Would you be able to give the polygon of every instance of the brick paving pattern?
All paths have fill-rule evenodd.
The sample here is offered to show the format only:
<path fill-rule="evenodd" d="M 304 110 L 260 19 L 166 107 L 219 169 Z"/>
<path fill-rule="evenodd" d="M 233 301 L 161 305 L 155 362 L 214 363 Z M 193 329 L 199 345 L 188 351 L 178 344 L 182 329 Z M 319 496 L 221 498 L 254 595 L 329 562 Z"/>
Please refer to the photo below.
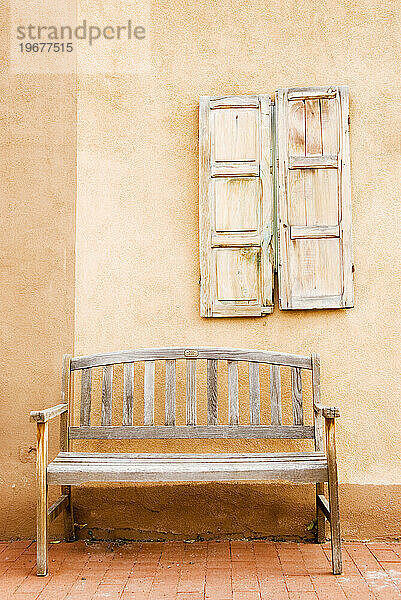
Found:
<path fill-rule="evenodd" d="M 49 544 L 50 576 L 40 578 L 35 575 L 35 543 L 28 541 L 0 542 L 0 600 L 228 600 L 390 600 L 401 599 L 401 543 L 343 543 L 344 573 L 340 576 L 331 575 L 329 544 L 324 545 L 257 541 L 232 541 L 188 543 L 180 542 L 140 543 L 82 542 Z"/>

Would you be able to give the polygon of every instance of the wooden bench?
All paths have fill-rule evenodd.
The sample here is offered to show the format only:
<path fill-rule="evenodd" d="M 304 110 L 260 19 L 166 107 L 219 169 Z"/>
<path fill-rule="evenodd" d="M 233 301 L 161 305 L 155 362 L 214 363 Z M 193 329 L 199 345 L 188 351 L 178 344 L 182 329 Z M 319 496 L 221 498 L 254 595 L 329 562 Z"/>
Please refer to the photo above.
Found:
<path fill-rule="evenodd" d="M 335 438 L 335 418 L 339 416 L 339 410 L 320 405 L 320 369 L 318 355 L 303 356 L 253 350 L 191 347 L 187 348 L 140 349 L 130 351 L 73 358 L 68 355 L 64 357 L 62 380 L 62 404 L 44 410 L 31 412 L 31 421 L 37 422 L 37 575 L 46 575 L 48 571 L 47 544 L 47 524 L 63 512 L 66 540 L 75 539 L 71 486 L 89 482 L 167 482 L 266 480 L 282 480 L 296 482 L 311 482 L 316 484 L 317 543 L 325 540 L 325 519 L 330 520 L 333 573 L 338 574 L 342 571 Z M 263 439 L 285 438 L 313 440 L 314 450 L 308 452 L 204 454 L 98 453 L 71 452 L 72 440 L 120 440 L 149 438 L 158 439 L 210 438 Z M 207 361 L 207 424 L 197 425 L 196 371 L 199 359 Z M 165 361 L 165 425 L 154 425 L 155 389 L 155 361 Z M 186 425 L 176 425 L 176 363 L 180 360 L 186 361 Z M 249 368 L 249 424 L 240 424 L 238 361 L 245 361 Z M 113 366 L 121 364 L 123 368 L 122 426 L 112 425 L 113 388 Z M 91 426 L 92 370 L 102 366 L 101 425 Z M 270 424 L 261 424 L 260 364 L 270 364 Z M 281 367 L 288 367 L 291 374 L 292 424 L 283 424 L 281 396 Z M 143 389 L 144 425 L 133 425 L 137 409 L 134 397 L 134 365 L 144 361 Z M 228 425 L 218 413 L 218 361 L 227 361 Z M 302 386 L 302 370 L 311 371 L 314 419 L 311 425 L 304 425 Z M 48 465 L 48 421 L 57 415 L 61 416 L 60 431 L 60 453 Z M 71 425 L 73 402 L 72 383 L 74 371 L 81 372 L 81 399 L 79 425 Z M 62 496 L 49 508 L 47 500 L 48 484 L 61 485 Z M 329 502 L 324 495 L 324 482 L 328 482 Z"/>

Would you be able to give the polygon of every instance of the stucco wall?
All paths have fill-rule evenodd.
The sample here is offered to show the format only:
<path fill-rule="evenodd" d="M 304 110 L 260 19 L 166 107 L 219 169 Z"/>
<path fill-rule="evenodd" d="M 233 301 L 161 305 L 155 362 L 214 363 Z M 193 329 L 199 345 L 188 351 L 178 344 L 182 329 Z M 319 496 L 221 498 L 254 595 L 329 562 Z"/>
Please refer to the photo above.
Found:
<path fill-rule="evenodd" d="M 151 346 L 196 344 L 260 348 L 321 355 L 323 400 L 340 406 L 342 415 L 338 423 L 338 450 L 344 532 L 345 537 L 399 537 L 401 498 L 399 331 L 400 248 L 399 213 L 400 132 L 399 81 L 400 20 L 398 2 L 281 2 L 189 2 L 158 1 L 151 4 L 151 69 L 150 73 L 79 76 L 77 106 L 77 147 L 78 181 L 76 231 L 75 320 L 75 354 Z M 199 95 L 271 93 L 278 87 L 347 83 L 350 89 L 353 228 L 356 308 L 347 311 L 281 312 L 257 319 L 200 319 L 199 312 L 197 107 Z M 27 250 L 26 237 L 31 227 L 20 217 L 23 197 L 39 211 L 49 211 L 34 238 L 46 260 L 32 250 L 25 270 L 28 288 L 40 270 L 45 306 L 21 295 L 18 276 L 7 273 L 15 300 L 7 309 L 11 332 L 5 341 L 7 369 L 5 399 L 16 408 L 10 430 L 2 437 L 8 460 L 12 457 L 19 494 L 3 493 L 12 519 L 2 521 L 4 535 L 26 535 L 33 532 L 33 487 L 26 482 L 33 476 L 33 463 L 20 464 L 15 439 L 25 447 L 35 440 L 26 418 L 29 409 L 57 399 L 61 350 L 72 350 L 73 244 L 72 216 L 74 143 L 64 147 L 67 169 L 60 163 L 52 170 L 43 163 L 30 191 L 32 160 L 19 148 L 15 158 L 23 167 L 19 203 L 10 211 L 19 218 L 20 237 L 11 241 L 19 266 Z M 305 526 L 313 517 L 313 497 L 310 488 L 249 487 L 209 486 L 165 486 L 84 490 L 75 492 L 77 522 L 88 524 L 82 535 L 141 537 L 250 535 L 305 535 Z M 12 110 L 30 111 L 27 118 L 40 121 L 44 105 L 56 111 L 66 105 L 68 78 L 33 80 L 25 76 L 18 84 L 30 93 L 40 85 L 56 90 L 53 99 L 24 105 L 24 92 L 13 82 L 10 92 L 22 103 Z M 63 121 L 63 128 L 72 128 L 72 99 Z M 43 311 L 36 327 L 32 324 L 32 303 Z M 60 194 L 42 193 L 42 184 L 51 181 Z M 10 166 L 7 190 L 18 185 Z M 50 376 L 42 364 L 50 359 Z M 28 365 L 23 373 L 18 366 L 21 360 Z M 20 510 L 24 516 L 23 524 L 16 522 Z M 356 509 L 362 497 L 363 515 Z M 67 272 L 62 269 L 66 249 Z M 53 147 L 47 149 L 48 156 L 55 156 Z M 48 286 L 52 276 L 59 285 Z"/>
<path fill-rule="evenodd" d="M 76 124 L 75 79 L 71 76 L 11 74 L 8 53 L 8 27 L 1 27 L 2 58 L 0 72 L 1 106 L 1 185 L 0 274 L 1 278 L 0 307 L 1 330 L 0 339 L 0 538 L 32 536 L 35 529 L 35 429 L 29 422 L 29 411 L 37 407 L 58 403 L 60 396 L 60 361 L 65 348 L 72 348 L 74 336 L 76 154 Z M 51 452 L 56 451 L 57 429 L 51 441 Z M 2 5 L 2 23 L 7 23 L 7 10 Z"/>

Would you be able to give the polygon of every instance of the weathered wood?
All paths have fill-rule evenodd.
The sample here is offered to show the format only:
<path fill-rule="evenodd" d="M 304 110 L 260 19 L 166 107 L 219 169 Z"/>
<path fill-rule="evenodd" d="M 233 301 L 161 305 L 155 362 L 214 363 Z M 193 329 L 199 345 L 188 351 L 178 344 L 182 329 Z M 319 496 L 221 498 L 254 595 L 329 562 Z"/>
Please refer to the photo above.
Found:
<path fill-rule="evenodd" d="M 311 357 L 277 352 L 271 352 L 259 350 L 253 350 L 229 348 L 185 347 L 167 347 L 165 348 L 139 349 L 105 354 L 98 354 L 73 358 L 71 362 L 71 370 L 75 370 L 111 364 L 117 364 L 131 362 L 173 359 L 185 359 L 187 350 L 198 352 L 196 356 L 200 359 L 231 360 L 258 362 L 311 369 Z"/>
<path fill-rule="evenodd" d="M 323 494 L 318 494 L 317 497 L 317 503 L 319 508 L 322 512 L 325 518 L 326 518 L 329 522 L 331 518 L 329 504 L 327 500 Z M 324 484 L 318 484 L 316 485 L 321 485 L 324 489 Z"/>
<path fill-rule="evenodd" d="M 213 359 L 208 359 L 207 364 L 207 421 L 208 425 L 217 425 L 218 421 L 218 394 L 217 381 L 218 365 L 218 361 Z"/>
<path fill-rule="evenodd" d="M 212 164 L 210 168 L 210 178 L 225 177 L 242 177 L 246 178 L 253 177 L 258 177 L 260 170 L 258 163 L 250 161 L 245 161 L 243 162 L 226 164 L 222 162 Z"/>
<path fill-rule="evenodd" d="M 260 293 L 259 286 L 259 276 L 260 248 L 248 247 L 242 248 L 218 248 L 215 253 L 217 292 L 217 298 L 216 303 L 223 304 L 223 310 L 228 302 L 250 302 L 254 309 Z M 234 316 L 236 304 L 230 306 Z"/>
<path fill-rule="evenodd" d="M 212 286 L 211 241 L 212 231 L 210 225 L 212 208 L 209 197 L 210 178 L 209 174 L 210 164 L 210 135 L 211 125 L 210 98 L 206 97 L 201 97 L 199 107 L 199 233 L 200 267 L 201 282 L 200 289 L 200 315 L 203 317 L 210 317 L 212 313 L 212 299 L 213 293 Z M 170 358 L 179 358 L 174 356 Z"/>
<path fill-rule="evenodd" d="M 107 460 L 120 462 L 124 460 L 143 460 L 147 461 L 156 460 L 165 461 L 169 462 L 175 460 L 179 461 L 184 458 L 189 458 L 193 461 L 209 461 L 221 460 L 240 462 L 248 459 L 261 460 L 285 461 L 289 460 L 294 461 L 304 461 L 306 460 L 327 462 L 326 456 L 324 452 L 304 451 L 300 452 L 283 452 L 265 453 L 245 452 L 217 453 L 213 452 L 205 453 L 182 453 L 178 452 L 174 453 L 145 453 L 86 452 L 61 452 L 55 457 L 54 462 L 86 462 L 89 460 L 92 462 Z"/>
<path fill-rule="evenodd" d="M 69 424 L 71 419 L 72 405 L 71 398 L 72 398 L 71 355 L 63 355 L 61 401 L 69 406 L 69 410 L 60 415 L 60 451 L 69 451 Z M 67 541 L 72 541 L 75 537 L 73 510 L 71 491 L 71 486 L 61 486 L 61 494 L 68 497 L 68 502 L 62 504 L 61 509 L 63 509 L 64 521 L 64 536 Z"/>
<path fill-rule="evenodd" d="M 271 146 L 271 117 L 270 100 L 267 95 L 260 95 L 255 105 L 255 97 L 239 97 L 236 104 L 233 97 L 226 99 L 201 98 L 199 130 L 200 144 L 199 173 L 200 171 L 199 191 L 201 272 L 201 316 L 212 317 L 244 316 L 244 305 L 249 309 L 246 316 L 259 316 L 272 311 L 273 254 L 271 246 L 272 216 L 272 176 L 269 163 Z"/>
<path fill-rule="evenodd" d="M 82 370 L 81 379 L 81 401 L 80 420 L 80 424 L 84 426 L 90 425 L 91 401 L 92 376 L 92 372 L 90 368 L 86 368 Z"/>
<path fill-rule="evenodd" d="M 343 245 L 342 249 L 343 253 L 343 280 L 344 284 L 343 295 L 343 307 L 349 308 L 354 306 L 354 296 L 353 275 L 354 269 L 353 258 L 351 224 L 351 182 L 350 159 L 349 118 L 349 90 L 347 86 L 341 86 L 339 89 L 339 98 L 341 109 L 340 143 L 341 163 L 341 226 Z"/>
<path fill-rule="evenodd" d="M 337 156 L 307 156 L 303 157 L 297 156 L 289 156 L 288 169 L 306 169 L 327 168 L 331 168 L 335 169 L 338 168 L 338 160 Z"/>
<path fill-rule="evenodd" d="M 260 234 L 256 233 L 248 233 L 243 235 L 238 233 L 233 234 L 225 232 L 219 232 L 212 235 L 211 242 L 212 248 L 236 248 L 234 247 L 243 248 L 241 247 L 249 248 L 253 247 L 258 248 L 260 247 Z"/>
<path fill-rule="evenodd" d="M 342 570 L 342 556 L 341 545 L 340 522 L 338 492 L 338 481 L 336 455 L 335 434 L 335 418 L 330 419 L 326 419 L 326 444 L 328 468 L 328 485 L 330 508 L 331 547 L 332 551 L 333 571 L 334 574 L 341 574 Z"/>
<path fill-rule="evenodd" d="M 288 88 L 288 100 L 301 100 L 327 98 L 335 98 L 337 89 L 334 85 L 329 87 L 319 87 L 297 88 Z"/>
<path fill-rule="evenodd" d="M 191 439 L 202 438 L 211 439 L 216 438 L 275 439 L 285 438 L 296 439 L 314 439 L 314 426 L 266 426 L 244 425 L 235 426 L 225 425 L 212 425 L 210 426 L 145 426 L 121 427 L 117 426 L 109 427 L 70 427 L 70 439 L 167 439 Z"/>
<path fill-rule="evenodd" d="M 292 368 L 291 371 L 292 402 L 293 416 L 293 421 L 294 425 L 303 425 L 303 411 L 302 388 L 302 374 L 301 369 L 297 368 Z"/>
<path fill-rule="evenodd" d="M 259 95 L 260 107 L 260 180 L 262 197 L 261 200 L 261 219 L 260 232 L 261 246 L 260 285 L 261 307 L 264 309 L 261 314 L 267 314 L 267 310 L 273 311 L 274 263 L 273 234 L 273 223 L 274 213 L 273 206 L 274 202 L 273 193 L 273 176 L 270 164 L 271 160 L 273 140 L 272 131 L 272 105 L 269 95 Z"/>
<path fill-rule="evenodd" d="M 123 386 L 123 411 L 122 424 L 127 426 L 133 424 L 133 411 L 134 389 L 134 363 L 124 363 Z"/>
<path fill-rule="evenodd" d="M 314 352 L 311 357 L 312 359 L 312 385 L 313 399 L 314 415 L 315 437 L 315 450 L 319 452 L 325 452 L 324 433 L 324 419 L 321 413 L 317 412 L 315 407 L 320 404 L 320 357 Z M 318 498 L 319 496 L 324 495 L 324 484 L 318 482 L 316 485 L 316 543 L 324 543 L 326 538 L 325 523 L 325 514 L 320 505 Z"/>
<path fill-rule="evenodd" d="M 272 425 L 281 425 L 282 423 L 281 391 L 281 382 L 280 367 L 277 365 L 270 365 L 270 390 L 271 412 L 271 421 Z"/>
<path fill-rule="evenodd" d="M 286 116 L 288 120 L 288 152 L 290 156 L 305 157 L 305 148 L 306 144 L 305 135 L 305 104 L 301 101 L 295 101 L 288 104 Z M 282 131 L 280 125 L 278 131 Z"/>
<path fill-rule="evenodd" d="M 63 359 L 62 374 L 61 403 L 70 406 L 70 397 L 71 377 L 70 373 L 71 355 L 64 355 Z M 68 451 L 69 447 L 68 435 L 69 417 L 69 411 L 68 410 L 60 414 L 60 451 Z"/>
<path fill-rule="evenodd" d="M 290 226 L 290 235 L 291 239 L 306 239 L 321 238 L 340 237 L 340 226 Z"/>
<path fill-rule="evenodd" d="M 324 418 L 328 419 L 332 419 L 340 417 L 340 411 L 338 407 L 330 406 L 326 406 L 319 404 L 315 404 L 314 409 L 316 413 L 321 414 Z"/>
<path fill-rule="evenodd" d="M 260 425 L 260 387 L 259 364 L 257 363 L 249 363 L 249 390 L 250 412 L 250 421 L 251 425 Z"/>
<path fill-rule="evenodd" d="M 260 193 L 260 181 L 257 176 L 252 178 L 239 178 L 232 180 L 229 178 L 220 178 L 213 182 L 213 186 L 216 199 L 215 222 L 215 231 L 212 232 L 212 247 L 216 247 L 220 245 L 229 246 L 230 242 L 235 245 L 241 246 L 250 243 L 256 246 L 260 245 L 260 235 L 258 235 L 259 222 L 258 217 L 258 212 Z M 238 204 L 233 204 L 230 199 L 234 190 L 238 198 Z M 253 242 L 248 234 L 254 230 L 254 237 Z M 238 209 L 241 203 L 241 210 Z"/>
<path fill-rule="evenodd" d="M 324 88 L 320 97 L 318 89 L 312 89 L 310 93 L 303 88 L 297 96 L 296 90 L 279 90 L 277 94 L 278 177 L 279 181 L 278 201 L 280 218 L 279 223 L 279 300 L 281 309 L 318 309 L 345 308 L 353 306 L 350 181 L 349 137 L 348 124 L 348 89 L 334 87 L 330 93 Z"/>
<path fill-rule="evenodd" d="M 239 411 L 238 378 L 238 361 L 227 361 L 228 377 L 228 392 L 229 414 L 229 421 L 230 425 L 238 425 L 239 421 Z"/>
<path fill-rule="evenodd" d="M 244 480 L 285 480 L 301 482 L 327 481 L 327 462 L 325 456 L 311 453 L 307 456 L 295 456 L 289 452 L 288 457 L 269 455 L 244 455 L 240 457 L 214 455 L 207 458 L 198 455 L 182 454 L 173 458 L 167 454 L 155 457 L 142 455 L 141 458 L 122 456 L 118 454 L 111 458 L 102 456 L 94 458 L 81 456 L 76 459 L 72 457 L 62 460 L 54 460 L 49 467 L 49 482 L 54 483 L 67 482 L 72 485 L 93 481 L 131 481 L 205 481 Z"/>
<path fill-rule="evenodd" d="M 68 494 L 63 494 L 50 506 L 47 513 L 48 515 L 48 522 L 51 522 L 59 516 L 66 508 L 69 503 L 70 499 Z"/>
<path fill-rule="evenodd" d="M 69 401 L 61 406 L 34 413 L 34 420 L 38 420 L 38 546 L 38 574 L 47 573 L 47 523 L 63 512 L 66 520 L 66 537 L 73 538 L 71 486 L 87 482 L 102 482 L 283 480 L 315 483 L 318 524 L 317 539 L 323 541 L 325 518 L 331 519 L 333 547 L 333 568 L 335 573 L 341 572 L 341 554 L 338 507 L 338 487 L 335 452 L 334 420 L 339 414 L 338 408 L 320 405 L 320 383 L 319 360 L 317 356 L 307 357 L 257 351 L 190 347 L 149 350 L 108 355 L 103 355 L 102 420 L 109 424 L 96 427 L 84 426 L 68 428 L 69 439 L 90 439 L 108 440 L 125 439 L 267 439 L 272 438 L 315 439 L 316 452 L 253 454 L 183 454 L 79 453 L 62 451 L 47 468 L 47 419 L 58 414 L 64 414 L 71 399 L 70 387 L 66 384 L 69 360 L 64 363 L 62 398 Z M 134 426 L 126 423 L 132 423 L 133 363 L 142 358 L 146 353 L 144 382 L 145 426 Z M 187 366 L 187 426 L 175 426 L 175 357 L 185 359 Z M 208 426 L 196 426 L 196 360 L 207 358 L 208 388 Z M 166 359 L 166 422 L 166 426 L 154 426 L 155 359 Z M 217 425 L 217 367 L 219 359 L 227 359 L 228 366 L 229 425 Z M 124 362 L 123 426 L 111 426 L 112 375 L 115 362 Z M 249 361 L 250 425 L 239 425 L 238 360 Z M 291 366 L 293 415 L 294 426 L 282 426 L 281 413 L 280 365 Z M 259 362 L 270 363 L 271 407 L 272 425 L 260 426 L 260 393 Z M 303 426 L 301 367 L 312 369 L 312 379 L 315 426 Z M 62 485 L 62 496 L 47 510 L 47 483 Z M 324 419 L 327 423 L 327 459 L 324 453 L 321 427 Z M 85 398 L 91 392 L 90 366 L 84 366 L 88 370 Z M 324 481 L 329 481 L 330 506 L 324 497 Z M 60 437 L 62 448 L 68 448 L 66 432 Z M 99 356 L 84 358 L 98 360 Z M 122 354 L 125 360 L 117 360 Z"/>
<path fill-rule="evenodd" d="M 247 108 L 259 108 L 259 96 L 248 96 L 227 96 L 216 98 L 210 98 L 210 107 L 212 110 L 218 108 L 234 108 L 238 107 Z"/>
<path fill-rule="evenodd" d="M 321 116 L 322 144 L 323 148 L 322 151 L 323 155 L 336 155 L 339 151 L 339 131 L 338 104 L 336 96 L 331 99 L 320 98 Z"/>
<path fill-rule="evenodd" d="M 47 575 L 48 569 L 47 529 L 47 474 L 48 452 L 48 425 L 47 420 L 42 420 L 37 422 L 37 452 L 36 467 L 37 489 L 37 575 L 42 576 Z"/>
<path fill-rule="evenodd" d="M 154 420 L 154 401 L 155 379 L 155 360 L 148 360 L 145 362 L 144 383 L 144 426 L 153 426 Z"/>
<path fill-rule="evenodd" d="M 322 134 L 320 108 L 320 99 L 307 99 L 305 102 L 305 109 L 306 131 L 305 135 L 306 139 L 306 156 L 319 156 L 323 154 L 322 147 Z"/>
<path fill-rule="evenodd" d="M 258 160 L 259 142 L 259 106 L 250 108 L 242 107 L 234 107 L 231 109 L 213 109 L 211 123 L 212 127 L 211 138 L 211 157 L 213 163 L 247 163 Z"/>
<path fill-rule="evenodd" d="M 187 359 L 186 362 L 186 424 L 190 426 L 196 425 L 197 416 L 196 395 L 196 359 Z"/>
<path fill-rule="evenodd" d="M 263 314 L 268 314 L 272 312 L 271 307 L 266 307 L 261 309 L 252 305 L 248 306 L 231 306 L 219 305 L 214 308 L 213 317 L 219 318 L 230 317 L 253 317 L 260 316 Z"/>
<path fill-rule="evenodd" d="M 113 365 L 107 365 L 103 367 L 102 392 L 102 399 L 101 422 L 102 426 L 110 426 L 112 422 L 112 391 L 113 369 Z"/>
<path fill-rule="evenodd" d="M 335 295 L 317 296 L 308 297 L 306 296 L 301 297 L 292 299 L 292 309 L 324 309 L 339 308 L 339 305 L 342 301 L 342 296 L 339 294 Z"/>
<path fill-rule="evenodd" d="M 176 360 L 165 360 L 166 370 L 166 386 L 165 409 L 165 425 L 175 425 L 176 417 L 175 413 L 176 411 Z"/>
<path fill-rule="evenodd" d="M 30 416 L 30 422 L 44 423 L 57 416 L 63 413 L 68 411 L 68 407 L 67 404 L 61 404 L 39 411 L 31 411 Z"/>

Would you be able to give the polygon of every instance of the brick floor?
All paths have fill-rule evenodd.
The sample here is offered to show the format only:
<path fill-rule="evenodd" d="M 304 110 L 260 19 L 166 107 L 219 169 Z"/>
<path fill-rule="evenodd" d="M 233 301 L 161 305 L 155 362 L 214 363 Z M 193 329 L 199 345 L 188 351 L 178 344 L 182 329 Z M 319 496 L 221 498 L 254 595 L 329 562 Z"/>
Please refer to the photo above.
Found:
<path fill-rule="evenodd" d="M 28 541 L 0 542 L 0 600 L 269 600 L 401 600 L 401 543 L 343 543 L 344 573 L 340 576 L 332 576 L 330 565 L 330 548 L 328 544 L 323 545 L 253 541 L 232 541 L 188 543 L 180 542 L 145 543 L 78 542 L 49 544 L 50 576 L 43 578 L 35 577 L 35 543 Z"/>

